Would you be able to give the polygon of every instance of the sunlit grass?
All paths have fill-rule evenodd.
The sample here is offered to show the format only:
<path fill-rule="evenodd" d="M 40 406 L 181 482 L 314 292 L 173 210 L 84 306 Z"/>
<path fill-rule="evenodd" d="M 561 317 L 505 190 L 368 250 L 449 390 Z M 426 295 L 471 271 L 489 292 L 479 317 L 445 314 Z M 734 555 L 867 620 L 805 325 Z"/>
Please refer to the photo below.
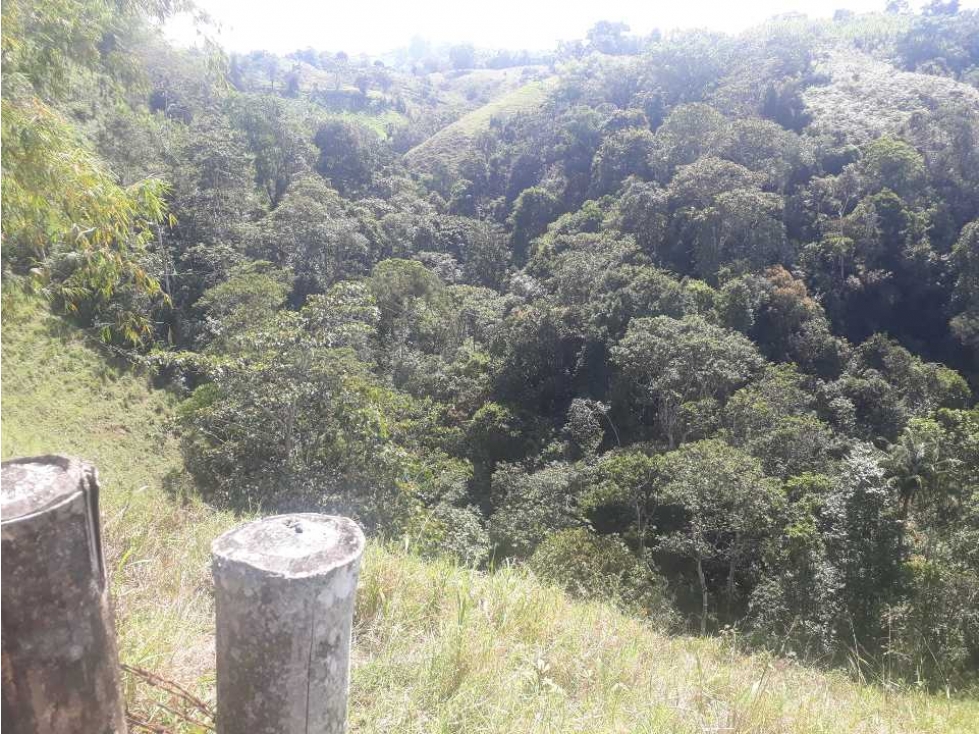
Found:
<path fill-rule="evenodd" d="M 469 147 L 468 143 L 481 132 L 488 129 L 493 118 L 499 115 L 514 115 L 535 110 L 544 103 L 549 88 L 553 83 L 553 79 L 529 83 L 501 96 L 463 116 L 428 139 L 407 153 L 406 158 L 409 164 L 422 170 L 447 165 L 454 168 L 465 155 Z"/>
<path fill-rule="evenodd" d="M 740 654 L 722 640 L 665 636 L 603 604 L 575 602 L 514 567 L 486 575 L 443 561 L 426 561 L 389 545 L 373 544 L 366 555 L 358 597 L 350 716 L 352 732 L 739 732 L 780 733 L 855 732 L 894 733 L 979 731 L 979 703 L 856 684 L 842 673 L 827 673 L 769 656 Z M 66 451 L 96 462 L 102 475 L 104 531 L 123 660 L 169 677 L 213 699 L 213 636 L 208 547 L 212 539 L 237 520 L 171 488 L 181 486 L 178 444 L 169 427 L 175 400 L 150 388 L 147 379 L 110 367 L 97 347 L 34 304 L 6 304 L 3 327 L 3 457 Z M 166 713 L 153 708 L 153 691 L 128 680 L 129 705 L 167 724 Z"/>

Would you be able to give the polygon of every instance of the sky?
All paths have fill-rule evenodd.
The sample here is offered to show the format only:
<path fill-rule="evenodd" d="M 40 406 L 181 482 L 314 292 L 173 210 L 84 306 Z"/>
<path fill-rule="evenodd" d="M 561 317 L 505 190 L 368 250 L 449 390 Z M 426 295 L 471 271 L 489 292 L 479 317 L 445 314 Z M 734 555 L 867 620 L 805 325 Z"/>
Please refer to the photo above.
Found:
<path fill-rule="evenodd" d="M 736 33 L 779 13 L 801 12 L 813 17 L 831 16 L 840 6 L 858 12 L 882 11 L 886 0 L 669 0 L 665 2 L 652 0 L 465 0 L 297 0 L 196 0 L 197 5 L 209 14 L 218 27 L 207 32 L 229 52 L 243 52 L 261 49 L 283 54 L 305 47 L 356 54 L 379 54 L 406 45 L 416 35 L 436 43 L 470 42 L 479 47 L 542 50 L 552 49 L 558 41 L 579 38 L 598 20 L 625 21 L 635 33 L 695 27 Z M 188 17 L 170 20 L 166 35 L 180 44 L 191 45 L 198 34 Z"/>

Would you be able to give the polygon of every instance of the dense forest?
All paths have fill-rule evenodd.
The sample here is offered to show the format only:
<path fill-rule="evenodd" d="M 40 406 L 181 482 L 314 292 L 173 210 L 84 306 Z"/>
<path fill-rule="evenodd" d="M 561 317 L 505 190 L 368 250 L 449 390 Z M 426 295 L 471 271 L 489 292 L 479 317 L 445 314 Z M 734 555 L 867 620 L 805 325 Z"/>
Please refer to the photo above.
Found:
<path fill-rule="evenodd" d="M 667 630 L 739 635 L 745 644 L 938 688 L 975 689 L 979 667 L 979 177 L 979 12 L 936 0 L 916 14 L 897 1 L 877 15 L 838 12 L 831 21 L 787 15 L 737 36 L 695 31 L 635 36 L 622 23 L 600 22 L 582 39 L 539 54 L 414 42 L 379 59 L 326 50 L 229 55 L 213 44 L 182 51 L 165 42 L 160 23 L 184 5 L 170 0 L 4 0 L 2 24 L 3 290 L 31 289 L 183 400 L 177 426 L 189 475 L 173 477 L 174 492 L 195 491 L 221 507 L 347 512 L 376 533 L 486 569 L 514 560 L 580 596 L 609 598 Z"/>

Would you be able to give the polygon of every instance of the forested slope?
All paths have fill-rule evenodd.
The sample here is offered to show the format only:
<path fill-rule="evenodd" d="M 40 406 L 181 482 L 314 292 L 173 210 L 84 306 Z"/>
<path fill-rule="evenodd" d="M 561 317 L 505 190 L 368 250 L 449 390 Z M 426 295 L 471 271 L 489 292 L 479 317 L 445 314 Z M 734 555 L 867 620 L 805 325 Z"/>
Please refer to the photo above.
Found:
<path fill-rule="evenodd" d="M 376 537 L 402 538 L 418 553 L 483 569 L 521 563 L 579 597 L 597 598 L 673 632 L 736 636 L 742 644 L 898 685 L 970 694 L 979 668 L 979 180 L 979 13 L 937 0 L 915 15 L 893 3 L 890 12 L 821 20 L 786 15 L 737 36 L 693 31 L 635 37 L 619 23 L 598 23 L 584 38 L 538 54 L 413 45 L 382 60 L 308 48 L 286 57 L 171 48 L 158 27 L 175 6 L 154 0 L 125 3 L 10 0 L 3 9 L 3 272 L 5 293 L 36 292 L 59 314 L 167 387 L 173 418 L 165 446 L 181 454 L 172 489 L 222 510 L 319 510 L 352 514 Z M 44 356 L 21 347 L 24 369 Z"/>
<path fill-rule="evenodd" d="M 844 673 L 819 673 L 791 661 L 742 654 L 731 640 L 669 637 L 606 604 L 576 602 L 515 567 L 485 575 L 446 561 L 427 561 L 402 548 L 372 540 L 365 560 L 356 612 L 350 719 L 351 732 L 573 732 L 662 731 L 694 733 L 721 726 L 736 732 L 978 732 L 979 704 L 914 692 L 896 692 L 851 681 Z M 214 703 L 213 611 L 208 552 L 210 541 L 237 521 L 228 513 L 218 512 L 182 494 L 181 460 L 172 430 L 174 399 L 114 362 L 97 343 L 32 300 L 6 298 L 3 315 L 3 458 L 55 451 L 86 457 L 101 469 L 103 529 L 123 662 L 156 672 Z M 138 679 L 126 679 L 128 708 L 152 724 L 191 734 L 156 702 L 174 703 Z"/>

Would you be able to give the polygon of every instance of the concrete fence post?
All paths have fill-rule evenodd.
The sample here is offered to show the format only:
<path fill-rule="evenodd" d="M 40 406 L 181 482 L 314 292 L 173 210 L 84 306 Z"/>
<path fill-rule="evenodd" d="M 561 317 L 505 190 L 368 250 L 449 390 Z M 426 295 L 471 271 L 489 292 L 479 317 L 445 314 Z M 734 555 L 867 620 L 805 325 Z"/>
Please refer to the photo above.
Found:
<path fill-rule="evenodd" d="M 217 538 L 212 545 L 212 566 L 215 584 L 217 668 L 217 734 L 339 734 L 345 730 L 349 677 L 351 634 L 355 592 L 365 540 L 361 530 L 351 519 L 315 514 L 293 514 L 265 518 L 244 524 Z"/>
<path fill-rule="evenodd" d="M 119 669 L 114 625 L 101 545 L 98 500 L 98 482 L 95 468 L 79 460 L 61 456 L 44 456 L 4 461 L 0 470 L 0 537 L 2 545 L 2 727 L 5 734 L 122 734 L 126 731 L 124 708 L 119 688 Z"/>

